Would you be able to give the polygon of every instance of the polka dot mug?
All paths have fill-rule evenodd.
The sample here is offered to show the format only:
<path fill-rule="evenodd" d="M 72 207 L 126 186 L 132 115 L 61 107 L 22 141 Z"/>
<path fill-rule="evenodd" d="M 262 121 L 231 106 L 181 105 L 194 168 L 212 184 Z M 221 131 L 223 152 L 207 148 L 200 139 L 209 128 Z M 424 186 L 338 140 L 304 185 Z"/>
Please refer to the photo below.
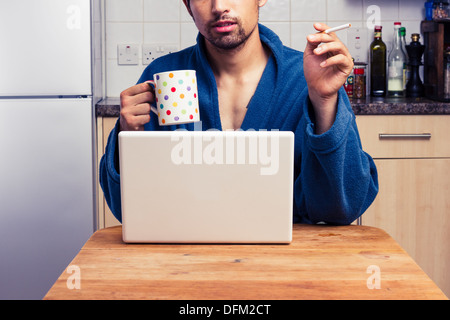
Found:
<path fill-rule="evenodd" d="M 154 74 L 154 80 L 146 81 L 153 86 L 155 90 L 155 107 L 152 107 L 152 111 L 158 115 L 159 125 L 162 126 L 182 124 L 196 122 L 200 121 L 196 72 L 195 70 L 179 70 Z"/>

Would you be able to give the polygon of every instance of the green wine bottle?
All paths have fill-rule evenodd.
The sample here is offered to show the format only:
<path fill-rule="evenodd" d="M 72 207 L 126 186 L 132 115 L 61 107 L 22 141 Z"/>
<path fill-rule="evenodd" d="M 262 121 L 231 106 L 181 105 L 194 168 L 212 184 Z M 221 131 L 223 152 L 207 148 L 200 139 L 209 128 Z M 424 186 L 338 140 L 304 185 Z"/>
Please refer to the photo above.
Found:
<path fill-rule="evenodd" d="M 375 26 L 374 40 L 371 44 L 370 49 L 370 65 L 371 77 L 370 75 L 371 83 L 371 95 L 375 97 L 384 97 L 386 94 L 386 54 L 386 46 L 382 39 L 382 26 Z"/>

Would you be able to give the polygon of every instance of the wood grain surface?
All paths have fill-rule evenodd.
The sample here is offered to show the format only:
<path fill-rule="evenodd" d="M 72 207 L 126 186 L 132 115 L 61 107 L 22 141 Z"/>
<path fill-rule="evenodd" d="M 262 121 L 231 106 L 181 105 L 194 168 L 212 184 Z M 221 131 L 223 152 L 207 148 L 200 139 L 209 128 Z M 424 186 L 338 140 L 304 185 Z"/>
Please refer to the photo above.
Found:
<path fill-rule="evenodd" d="M 99 230 L 90 239 L 48 292 L 45 299 L 128 299 L 248 300 L 349 299 L 448 299 L 442 292 L 395 241 L 385 232 L 380 229 L 355 225 L 339 227 L 327 226 L 294 225 L 293 242 L 288 245 L 283 245 L 155 244 L 126 244 L 122 242 L 120 226 Z M 72 287 L 76 284 L 80 285 L 78 289 Z"/>

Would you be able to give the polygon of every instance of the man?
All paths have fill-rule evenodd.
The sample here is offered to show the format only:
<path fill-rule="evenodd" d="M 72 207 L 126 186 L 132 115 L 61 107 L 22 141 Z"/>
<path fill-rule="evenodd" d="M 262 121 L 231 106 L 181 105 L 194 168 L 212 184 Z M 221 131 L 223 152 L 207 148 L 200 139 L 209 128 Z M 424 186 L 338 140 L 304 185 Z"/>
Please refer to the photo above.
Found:
<path fill-rule="evenodd" d="M 120 130 L 175 130 L 179 128 L 194 130 L 193 124 L 160 127 L 155 116 L 151 116 L 150 106 L 155 100 L 153 88 L 144 81 L 152 79 L 155 73 L 172 70 L 197 69 L 200 111 L 203 130 L 214 128 L 221 130 L 234 129 L 262 129 L 295 132 L 294 197 L 294 222 L 311 223 L 349 224 L 361 215 L 373 201 L 378 191 L 377 173 L 373 160 L 362 149 L 353 113 L 348 99 L 342 87 L 353 67 L 352 59 L 347 49 L 335 34 L 322 33 L 329 27 L 323 24 L 313 25 L 318 32 L 308 36 L 307 46 L 304 53 L 285 47 L 274 33 L 258 23 L 259 10 L 268 0 L 183 0 L 199 31 L 197 45 L 158 59 L 148 66 L 136 85 L 122 92 L 120 118 L 110 135 L 107 147 L 100 166 L 100 180 L 107 202 L 115 216 L 121 221 L 120 182 L 117 155 L 117 135 Z"/>

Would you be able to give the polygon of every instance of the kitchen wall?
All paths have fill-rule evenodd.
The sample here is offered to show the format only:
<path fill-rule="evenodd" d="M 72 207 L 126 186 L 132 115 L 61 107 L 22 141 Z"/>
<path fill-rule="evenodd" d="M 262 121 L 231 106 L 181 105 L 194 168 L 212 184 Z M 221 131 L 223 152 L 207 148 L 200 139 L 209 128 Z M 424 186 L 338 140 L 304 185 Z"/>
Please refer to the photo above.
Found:
<path fill-rule="evenodd" d="M 103 5 L 105 28 L 104 42 L 106 93 L 106 97 L 118 97 L 121 91 L 135 84 L 146 66 L 142 64 L 142 44 L 176 44 L 180 50 L 196 43 L 197 30 L 181 0 L 104 0 Z M 383 26 L 383 38 L 389 48 L 393 35 L 393 21 L 401 21 L 407 30 L 407 39 L 409 43 L 411 33 L 420 33 L 420 21 L 424 19 L 424 0 L 268 0 L 266 5 L 260 10 L 260 22 L 275 31 L 280 37 L 284 44 L 298 50 L 303 50 L 306 43 L 305 37 L 314 31 L 312 24 L 319 21 L 335 26 L 345 23 L 352 23 L 352 29 L 360 28 L 362 33 L 367 37 L 368 46 L 372 40 L 373 33 L 372 26 L 379 23 Z M 139 46 L 139 61 L 137 65 L 118 65 L 118 44 L 134 44 Z M 339 36 L 346 45 L 348 40 L 347 31 L 340 31 Z"/>

